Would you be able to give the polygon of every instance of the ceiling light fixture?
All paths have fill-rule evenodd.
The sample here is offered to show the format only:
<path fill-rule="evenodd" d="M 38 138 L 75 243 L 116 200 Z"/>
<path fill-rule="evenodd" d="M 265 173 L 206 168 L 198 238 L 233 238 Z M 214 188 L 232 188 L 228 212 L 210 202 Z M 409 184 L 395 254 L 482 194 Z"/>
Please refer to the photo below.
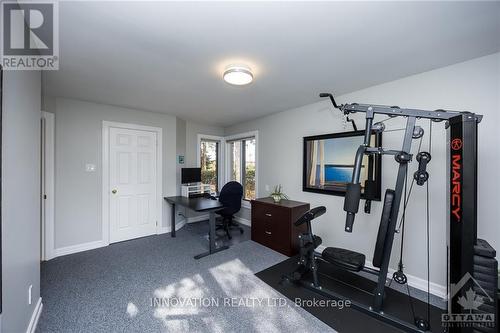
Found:
<path fill-rule="evenodd" d="M 251 70 L 248 66 L 244 65 L 229 65 L 225 70 L 223 76 L 224 81 L 232 85 L 236 85 L 240 86 L 250 84 L 253 80 L 253 74 Z"/>

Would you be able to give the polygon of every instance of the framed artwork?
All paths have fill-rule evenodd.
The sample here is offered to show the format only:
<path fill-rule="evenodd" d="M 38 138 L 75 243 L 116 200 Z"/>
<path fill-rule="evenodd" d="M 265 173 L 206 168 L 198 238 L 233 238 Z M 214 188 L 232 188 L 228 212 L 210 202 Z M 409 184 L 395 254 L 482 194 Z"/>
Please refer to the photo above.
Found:
<path fill-rule="evenodd" d="M 363 144 L 364 136 L 364 130 L 358 131 L 345 132 L 322 135 L 304 137 L 303 150 L 303 191 L 327 194 L 332 195 L 345 196 L 347 183 L 351 182 L 356 152 L 360 145 Z M 360 181 L 362 188 L 362 198 L 365 198 L 364 193 L 366 181 L 371 181 L 374 188 L 374 197 L 369 198 L 373 200 L 380 200 L 381 196 L 381 156 L 365 155 L 363 159 Z M 371 146 L 381 147 L 382 142 L 382 133 L 372 133 Z"/>

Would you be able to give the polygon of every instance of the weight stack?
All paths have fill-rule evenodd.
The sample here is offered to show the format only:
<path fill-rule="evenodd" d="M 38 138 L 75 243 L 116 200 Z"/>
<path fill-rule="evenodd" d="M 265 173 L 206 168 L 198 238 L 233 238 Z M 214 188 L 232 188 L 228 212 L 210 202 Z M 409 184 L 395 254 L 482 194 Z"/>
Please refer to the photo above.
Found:
<path fill-rule="evenodd" d="M 474 247 L 474 264 L 473 277 L 477 283 L 473 283 L 473 290 L 478 296 L 482 297 L 483 304 L 480 305 L 477 310 L 473 310 L 473 313 L 484 314 L 494 314 L 495 318 L 494 325 L 479 325 L 474 328 L 474 332 L 488 333 L 493 332 L 499 332 L 498 307 L 498 263 L 496 259 L 496 250 L 486 241 L 481 239 L 477 239 L 477 243 Z"/>

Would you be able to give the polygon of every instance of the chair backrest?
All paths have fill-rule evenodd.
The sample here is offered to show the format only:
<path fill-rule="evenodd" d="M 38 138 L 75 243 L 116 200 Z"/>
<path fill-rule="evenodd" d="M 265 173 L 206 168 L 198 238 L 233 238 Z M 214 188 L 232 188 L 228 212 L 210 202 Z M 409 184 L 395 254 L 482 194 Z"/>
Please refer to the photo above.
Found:
<path fill-rule="evenodd" d="M 230 208 L 236 211 L 240 210 L 241 206 L 241 202 L 243 194 L 243 188 L 241 184 L 235 181 L 230 181 L 224 185 L 219 195 L 219 201 L 223 204 L 225 208 Z"/>

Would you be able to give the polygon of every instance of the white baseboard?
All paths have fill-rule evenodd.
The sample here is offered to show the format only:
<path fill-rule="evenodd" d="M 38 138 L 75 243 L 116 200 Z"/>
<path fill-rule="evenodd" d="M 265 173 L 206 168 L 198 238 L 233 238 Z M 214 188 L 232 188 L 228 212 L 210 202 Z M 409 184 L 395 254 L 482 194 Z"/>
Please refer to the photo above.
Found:
<path fill-rule="evenodd" d="M 204 215 L 195 216 L 193 217 L 189 217 L 186 219 L 186 223 L 193 223 L 207 220 L 209 219 L 209 215 L 208 214 L 204 214 Z"/>
<path fill-rule="evenodd" d="M 186 219 L 181 220 L 180 222 L 176 223 L 175 230 L 177 231 L 186 225 L 187 222 Z M 170 231 L 171 230 L 167 231 L 170 232 Z"/>
<path fill-rule="evenodd" d="M 96 241 L 79 244 L 60 248 L 54 249 L 53 253 L 51 257 L 47 257 L 46 261 L 47 260 L 62 256 L 76 253 L 96 249 L 110 245 L 102 240 L 101 240 L 100 241 Z M 170 227 L 160 227 L 157 234 L 162 234 L 171 232 Z M 186 220 L 182 220 L 182 221 L 176 224 L 176 231 L 183 227 L 186 223 Z"/>
<path fill-rule="evenodd" d="M 251 227 L 251 221 L 247 219 L 237 216 L 236 216 L 232 219 L 235 221 L 241 224 L 245 225 L 249 227 Z"/>
<path fill-rule="evenodd" d="M 40 296 L 39 298 L 36 305 L 31 317 L 29 324 L 27 328 L 26 333 L 34 333 L 36 329 L 42 310 L 43 306 L 42 299 Z"/>
<path fill-rule="evenodd" d="M 102 247 L 109 245 L 107 243 L 102 240 L 98 240 L 100 241 L 95 241 L 76 245 L 59 248 L 54 250 L 54 256 L 53 258 L 57 257 L 71 254 L 75 253 L 94 249 Z"/>
<path fill-rule="evenodd" d="M 408 285 L 414 288 L 427 292 L 427 280 L 408 274 L 406 274 L 408 281 Z M 430 293 L 445 300 L 446 296 L 446 286 L 443 286 L 436 283 L 430 282 Z M 393 274 L 395 270 L 389 267 L 387 275 L 387 279 L 391 279 Z M 327 247 L 321 245 L 315 250 L 320 253 Z M 366 267 L 371 268 L 375 268 L 371 262 L 367 261 L 365 264 Z"/>
<path fill-rule="evenodd" d="M 158 233 L 157 232 L 158 236 L 160 234 L 170 233 L 171 231 L 171 227 L 169 226 L 167 227 L 160 227 Z M 186 223 L 186 219 L 182 219 L 181 221 L 177 221 L 175 228 L 176 232 L 177 231 L 183 227 Z"/>

